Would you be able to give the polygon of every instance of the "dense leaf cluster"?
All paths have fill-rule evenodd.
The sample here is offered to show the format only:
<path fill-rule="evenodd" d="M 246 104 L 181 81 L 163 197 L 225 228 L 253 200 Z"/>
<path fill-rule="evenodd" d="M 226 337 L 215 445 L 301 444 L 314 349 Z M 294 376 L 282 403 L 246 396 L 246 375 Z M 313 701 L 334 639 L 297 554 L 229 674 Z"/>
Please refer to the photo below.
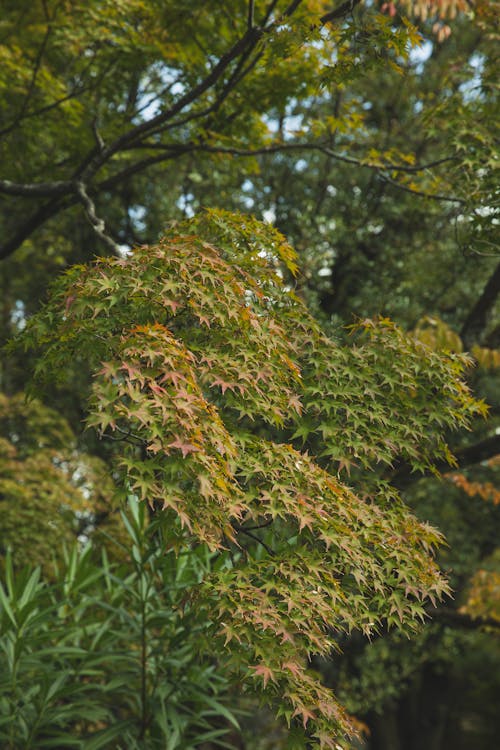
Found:
<path fill-rule="evenodd" d="M 297 716 L 323 747 L 334 747 L 338 737 L 352 731 L 351 723 L 333 695 L 305 668 L 305 656 L 335 650 L 337 635 L 359 628 L 369 635 L 385 623 L 412 627 L 426 600 L 440 598 L 448 588 L 431 557 L 441 535 L 411 514 L 385 479 L 368 480 L 364 496 L 357 495 L 338 477 L 343 468 L 361 464 L 366 471 L 403 460 L 416 469 L 428 468 L 435 459 L 452 458 L 440 430 L 464 425 L 483 407 L 473 399 L 461 378 L 468 360 L 461 355 L 437 354 L 384 319 L 359 323 L 353 343 L 342 346 L 325 336 L 283 277 L 294 270 L 294 253 L 275 229 L 243 217 L 213 212 L 174 229 L 155 247 L 141 247 L 125 258 L 100 260 L 88 267 L 75 267 L 55 284 L 51 300 L 29 324 L 23 337 L 26 346 L 39 348 L 38 378 L 51 379 L 55 373 L 71 378 L 71 371 L 87 366 L 94 377 L 87 424 L 115 442 L 117 481 L 125 494 L 132 493 L 163 514 L 166 546 L 179 550 L 202 544 L 216 553 L 217 563 L 193 593 L 195 604 L 207 613 L 212 641 L 221 638 L 228 668 L 247 679 L 261 681 L 264 693 L 286 699 L 281 709 L 289 721 Z"/>

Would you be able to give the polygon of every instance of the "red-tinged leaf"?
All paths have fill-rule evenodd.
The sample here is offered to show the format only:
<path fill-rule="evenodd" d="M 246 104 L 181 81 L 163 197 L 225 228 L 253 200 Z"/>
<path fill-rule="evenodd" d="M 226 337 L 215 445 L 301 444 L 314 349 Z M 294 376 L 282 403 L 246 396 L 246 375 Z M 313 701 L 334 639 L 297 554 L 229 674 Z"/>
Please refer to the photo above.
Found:
<path fill-rule="evenodd" d="M 304 670 L 297 662 L 287 661 L 282 663 L 282 669 L 285 669 L 289 671 L 296 677 L 300 677 Z"/>
<path fill-rule="evenodd" d="M 167 393 L 166 389 L 161 386 L 157 383 L 153 381 L 154 382 L 151 382 L 149 386 L 151 391 L 152 391 L 158 395 L 162 395 L 166 393 Z"/>
<path fill-rule="evenodd" d="M 223 394 L 229 389 L 233 391 L 235 387 L 235 384 L 230 382 L 224 381 L 222 378 L 218 377 L 217 378 L 213 380 L 210 387 L 220 386 Z"/>
<path fill-rule="evenodd" d="M 309 720 L 313 720 L 317 717 L 312 711 L 303 706 L 297 708 L 291 716 L 301 716 L 304 728 L 306 727 Z"/>
<path fill-rule="evenodd" d="M 298 297 L 287 291 L 275 272 L 277 259 L 287 254 L 274 230 L 251 219 L 215 212 L 184 225 L 184 237 L 169 236 L 156 247 L 139 249 L 128 259 L 110 259 L 73 276 L 79 283 L 60 288 L 59 295 L 29 328 L 32 341 L 47 349 L 40 367 L 53 374 L 65 362 L 73 369 L 76 351 L 95 375 L 88 424 L 117 433 L 110 452 L 118 456 L 125 492 L 135 488 L 140 498 L 178 514 L 182 526 L 190 530 L 194 549 L 222 553 L 197 588 L 212 628 L 225 632 L 229 656 L 241 667 L 256 662 L 247 672 L 268 687 L 270 682 L 286 681 L 285 700 L 306 725 L 318 715 L 318 732 L 328 722 L 348 732 L 350 723 L 305 667 L 311 653 L 326 654 L 336 647 L 331 632 L 342 634 L 356 628 L 367 633 L 387 618 L 390 624 L 410 623 L 423 612 L 429 595 L 433 600 L 447 589 L 431 557 L 440 537 L 415 519 L 387 483 L 378 480 L 399 457 L 413 469 L 424 468 L 449 457 L 443 435 L 481 412 L 460 380 L 465 361 L 431 352 L 387 321 L 368 321 L 361 346 L 359 329 L 352 344 L 330 342 Z M 165 530 L 168 547 L 179 551 L 187 534 L 180 534 L 177 523 Z M 191 314 L 175 317 L 175 334 L 156 320 L 160 301 L 168 318 L 187 308 Z M 358 496 L 331 474 L 351 471 L 353 485 L 363 488 Z M 78 326 L 64 320 L 64 302 L 74 296 L 70 311 L 78 310 Z M 297 438 L 308 444 L 309 454 L 299 452 L 286 442 Z M 220 240 L 220 249 L 209 244 L 206 236 Z M 415 596 L 423 602 L 415 609 Z"/>
<path fill-rule="evenodd" d="M 67 297 L 65 303 L 65 315 L 68 315 L 68 313 L 72 305 L 76 298 L 77 297 L 73 294 Z"/>
<path fill-rule="evenodd" d="M 200 447 L 197 446 L 189 442 L 182 440 L 180 437 L 176 436 L 176 440 L 168 444 L 168 448 L 174 448 L 180 450 L 184 458 L 191 453 L 200 451 Z"/>
<path fill-rule="evenodd" d="M 303 407 L 299 397 L 297 395 L 293 394 L 288 398 L 288 406 L 296 411 L 296 413 L 300 415 L 303 411 Z"/>
<path fill-rule="evenodd" d="M 274 673 L 271 668 L 267 666 L 262 664 L 263 665 L 251 666 L 249 667 L 254 671 L 254 675 L 262 677 L 264 687 L 266 687 L 269 681 L 276 682 L 276 679 Z"/>
<path fill-rule="evenodd" d="M 180 306 L 181 307 L 182 307 L 181 303 L 175 300 L 169 299 L 165 299 L 165 297 L 162 301 L 164 306 L 169 307 L 175 315 Z"/>

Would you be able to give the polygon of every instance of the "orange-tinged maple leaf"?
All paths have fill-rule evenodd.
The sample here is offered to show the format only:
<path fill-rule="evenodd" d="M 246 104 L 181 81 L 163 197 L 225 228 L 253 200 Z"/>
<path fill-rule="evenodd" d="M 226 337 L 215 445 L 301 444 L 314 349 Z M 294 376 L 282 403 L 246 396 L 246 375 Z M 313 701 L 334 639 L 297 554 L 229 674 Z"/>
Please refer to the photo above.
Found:
<path fill-rule="evenodd" d="M 288 401 L 288 406 L 294 409 L 299 415 L 302 414 L 303 408 L 302 404 L 299 397 L 297 395 L 293 394 L 289 396 Z"/>

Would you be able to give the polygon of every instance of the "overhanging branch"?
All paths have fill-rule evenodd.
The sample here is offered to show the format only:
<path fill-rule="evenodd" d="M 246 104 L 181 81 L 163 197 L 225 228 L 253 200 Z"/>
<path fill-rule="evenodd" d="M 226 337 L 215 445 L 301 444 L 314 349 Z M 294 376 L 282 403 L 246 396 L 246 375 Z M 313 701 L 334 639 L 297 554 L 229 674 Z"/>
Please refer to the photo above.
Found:
<path fill-rule="evenodd" d="M 454 453 L 457 463 L 457 467 L 452 467 L 445 461 L 437 462 L 434 467 L 439 471 L 448 472 L 479 464 L 492 458 L 500 453 L 500 434 L 495 434 L 477 443 L 470 445 L 458 450 Z M 412 472 L 411 467 L 406 464 L 402 464 L 390 478 L 391 483 L 399 489 L 404 489 L 410 485 L 426 476 L 432 476 L 432 472 L 420 473 Z"/>
<path fill-rule="evenodd" d="M 30 197 L 34 198 L 41 197 L 48 197 L 62 195 L 73 189 L 73 185 L 71 181 L 60 181 L 36 183 L 15 183 L 8 180 L 0 180 L 0 193 L 22 197 Z"/>

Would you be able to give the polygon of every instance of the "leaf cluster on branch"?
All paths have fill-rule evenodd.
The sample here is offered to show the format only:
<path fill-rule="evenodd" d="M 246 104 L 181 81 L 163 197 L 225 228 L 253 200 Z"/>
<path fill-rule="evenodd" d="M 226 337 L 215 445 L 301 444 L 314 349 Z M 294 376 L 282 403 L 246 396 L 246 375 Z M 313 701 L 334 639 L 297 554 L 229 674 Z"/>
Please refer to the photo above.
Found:
<path fill-rule="evenodd" d="M 247 682 L 257 682 L 268 698 L 281 697 L 281 711 L 289 721 L 297 717 L 323 747 L 331 747 L 354 727 L 336 699 L 306 668 L 306 658 L 315 653 L 325 656 L 337 646 L 338 636 L 357 628 L 369 635 L 385 624 L 412 628 L 425 615 L 425 602 L 440 599 L 449 589 L 432 558 L 440 533 L 413 516 L 386 480 L 376 479 L 376 470 L 403 458 L 418 470 L 452 458 L 441 431 L 463 426 L 484 407 L 473 399 L 462 378 L 469 359 L 463 355 L 436 353 L 386 320 L 360 322 L 353 332 L 354 341 L 343 346 L 326 337 L 284 277 L 296 270 L 294 252 L 277 231 L 248 217 L 213 211 L 171 229 L 157 246 L 138 248 L 129 257 L 102 259 L 87 267 L 76 266 L 54 284 L 51 300 L 27 325 L 23 344 L 38 351 L 37 379 L 69 378 L 83 367 L 93 376 L 87 424 L 114 443 L 116 480 L 124 495 L 134 495 L 164 517 L 167 548 L 206 545 L 219 561 L 192 595 L 213 625 L 206 644 L 219 643 L 229 669 Z M 343 468 L 365 471 L 365 493 L 357 494 L 339 478 Z"/>

